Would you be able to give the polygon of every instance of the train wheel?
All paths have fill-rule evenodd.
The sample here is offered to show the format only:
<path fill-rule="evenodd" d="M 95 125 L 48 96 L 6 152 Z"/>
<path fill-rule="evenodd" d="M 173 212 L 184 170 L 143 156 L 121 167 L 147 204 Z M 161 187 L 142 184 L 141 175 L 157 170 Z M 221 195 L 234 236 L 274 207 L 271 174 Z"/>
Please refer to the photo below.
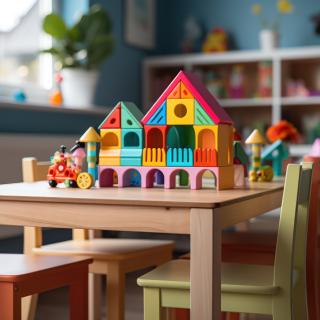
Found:
<path fill-rule="evenodd" d="M 57 182 L 54 180 L 49 180 L 49 183 L 50 187 L 54 187 L 53 188 L 57 186 Z"/>
<path fill-rule="evenodd" d="M 74 180 L 69 180 L 69 186 L 72 188 L 76 188 L 77 186 L 77 182 Z"/>
<path fill-rule="evenodd" d="M 94 185 L 94 181 L 93 177 L 89 173 L 83 172 L 78 175 L 77 180 L 78 187 L 82 189 L 89 189 Z"/>

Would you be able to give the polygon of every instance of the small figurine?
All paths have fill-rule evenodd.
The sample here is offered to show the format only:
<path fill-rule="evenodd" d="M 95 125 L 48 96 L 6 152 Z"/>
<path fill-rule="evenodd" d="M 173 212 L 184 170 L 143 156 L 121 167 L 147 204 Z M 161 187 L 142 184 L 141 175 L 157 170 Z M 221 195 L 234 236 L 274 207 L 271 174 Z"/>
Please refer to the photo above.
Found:
<path fill-rule="evenodd" d="M 227 34 L 224 30 L 224 29 L 217 27 L 218 28 L 213 28 L 207 35 L 202 47 L 202 51 L 205 53 L 218 52 L 224 52 L 228 50 L 228 38 Z"/>
<path fill-rule="evenodd" d="M 84 142 L 76 141 L 76 144 L 70 150 L 71 154 L 72 152 L 73 163 L 76 169 L 77 169 L 81 172 L 82 171 L 83 159 L 85 158 L 86 154 L 84 150 L 85 148 L 85 144 Z"/>
<path fill-rule="evenodd" d="M 299 138 L 299 134 L 297 129 L 289 122 L 285 120 L 282 120 L 268 128 L 266 134 L 269 141 L 274 142 L 280 139 L 281 140 L 295 143 L 296 142 L 297 142 Z"/>

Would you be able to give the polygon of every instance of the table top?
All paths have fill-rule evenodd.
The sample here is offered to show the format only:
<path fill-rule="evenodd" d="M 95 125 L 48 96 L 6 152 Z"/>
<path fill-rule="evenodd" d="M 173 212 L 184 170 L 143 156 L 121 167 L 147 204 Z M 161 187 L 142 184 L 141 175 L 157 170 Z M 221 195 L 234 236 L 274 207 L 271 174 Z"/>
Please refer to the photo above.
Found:
<path fill-rule="evenodd" d="M 283 178 L 275 181 L 267 183 L 248 183 L 246 187 L 218 191 L 210 189 L 195 190 L 185 189 L 174 189 L 152 188 L 148 189 L 138 188 L 94 188 L 87 190 L 67 188 L 62 187 L 50 188 L 47 182 L 43 181 L 30 183 L 22 183 L 6 184 L 0 185 L 0 201 L 20 201 L 43 202 L 91 204 L 116 205 L 150 206 L 196 208 L 215 208 L 259 197 L 264 195 L 282 190 L 284 183 Z"/>

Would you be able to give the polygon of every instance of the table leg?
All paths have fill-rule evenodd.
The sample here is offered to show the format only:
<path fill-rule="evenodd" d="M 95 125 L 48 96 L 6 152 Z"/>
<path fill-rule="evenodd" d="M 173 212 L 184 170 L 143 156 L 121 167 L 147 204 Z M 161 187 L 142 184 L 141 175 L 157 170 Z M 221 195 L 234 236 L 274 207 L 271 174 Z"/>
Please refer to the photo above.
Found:
<path fill-rule="evenodd" d="M 221 311 L 221 232 L 219 215 L 214 213 L 213 209 L 191 209 L 190 223 L 191 243 L 191 320 L 219 320 Z"/>
<path fill-rule="evenodd" d="M 18 289 L 14 283 L 7 282 L 4 282 L 0 283 L 0 319 L 3 320 L 21 320 L 21 300 L 17 293 Z"/>

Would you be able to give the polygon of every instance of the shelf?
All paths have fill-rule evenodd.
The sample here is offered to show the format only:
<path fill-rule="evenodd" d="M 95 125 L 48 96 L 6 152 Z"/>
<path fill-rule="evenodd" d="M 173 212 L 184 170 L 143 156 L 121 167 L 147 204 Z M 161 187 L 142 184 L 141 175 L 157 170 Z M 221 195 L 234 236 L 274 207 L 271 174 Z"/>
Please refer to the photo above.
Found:
<path fill-rule="evenodd" d="M 259 107 L 270 106 L 271 108 L 272 102 L 272 98 L 244 98 L 242 99 L 219 99 L 220 104 L 224 107 L 226 108 L 243 107 Z"/>
<path fill-rule="evenodd" d="M 316 96 L 312 97 L 285 97 L 281 98 L 281 105 L 285 106 L 302 105 L 320 105 L 320 96 Z"/>
<path fill-rule="evenodd" d="M 182 54 L 162 56 L 157 56 L 145 59 L 145 67 L 173 67 L 182 66 L 180 67 L 191 65 L 193 66 L 198 65 L 214 64 L 249 63 L 270 60 L 287 60 L 304 59 L 320 58 L 320 46 L 309 46 L 311 47 L 293 48 L 277 49 L 267 52 L 259 50 L 232 51 L 221 53 L 211 53 L 203 54 L 205 53 Z"/>
<path fill-rule="evenodd" d="M 83 115 L 93 115 L 91 116 L 97 115 L 97 116 L 101 115 L 105 115 L 112 109 L 104 107 L 92 107 L 88 108 L 70 107 L 64 107 L 62 106 L 56 107 L 49 105 L 34 103 L 18 103 L 4 100 L 0 100 L 0 108 L 30 111 L 47 112 L 61 113 Z"/>
<path fill-rule="evenodd" d="M 290 156 L 298 157 L 302 157 L 308 154 L 311 150 L 312 145 L 306 144 L 290 144 L 289 147 L 289 152 Z"/>

